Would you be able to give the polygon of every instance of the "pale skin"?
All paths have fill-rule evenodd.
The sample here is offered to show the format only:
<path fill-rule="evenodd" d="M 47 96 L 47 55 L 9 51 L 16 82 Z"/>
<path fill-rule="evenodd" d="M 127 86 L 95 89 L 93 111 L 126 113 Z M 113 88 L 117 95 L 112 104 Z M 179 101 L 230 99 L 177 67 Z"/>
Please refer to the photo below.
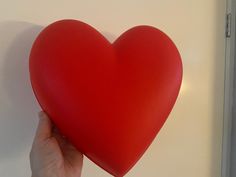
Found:
<path fill-rule="evenodd" d="M 75 147 L 65 139 L 55 127 L 50 120 L 48 116 L 43 112 L 39 112 L 39 121 L 37 129 L 32 147 L 30 154 L 30 162 L 32 173 L 32 177 L 80 177 L 82 169 L 83 161 L 83 154 L 77 151 Z"/>

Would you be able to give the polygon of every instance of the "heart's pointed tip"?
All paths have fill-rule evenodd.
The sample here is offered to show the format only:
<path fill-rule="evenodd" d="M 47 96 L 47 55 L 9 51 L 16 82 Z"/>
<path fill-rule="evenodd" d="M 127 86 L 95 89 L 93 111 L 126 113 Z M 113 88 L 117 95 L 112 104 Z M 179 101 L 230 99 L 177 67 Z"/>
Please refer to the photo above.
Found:
<path fill-rule="evenodd" d="M 131 170 L 134 165 L 129 164 L 128 167 L 126 163 L 126 166 L 124 162 L 124 164 L 118 164 L 111 166 L 113 165 L 102 165 L 99 163 L 97 163 L 93 162 L 97 165 L 111 175 L 115 177 L 123 177 Z"/>
<path fill-rule="evenodd" d="M 113 173 L 109 173 L 115 177 L 123 177 L 128 173 L 126 172 L 116 172 L 115 174 Z"/>
<path fill-rule="evenodd" d="M 123 177 L 132 169 L 133 165 L 132 165 L 128 167 L 124 167 L 123 169 L 118 169 L 114 170 L 114 168 L 112 171 L 104 169 L 106 170 L 106 171 L 115 177 Z"/>

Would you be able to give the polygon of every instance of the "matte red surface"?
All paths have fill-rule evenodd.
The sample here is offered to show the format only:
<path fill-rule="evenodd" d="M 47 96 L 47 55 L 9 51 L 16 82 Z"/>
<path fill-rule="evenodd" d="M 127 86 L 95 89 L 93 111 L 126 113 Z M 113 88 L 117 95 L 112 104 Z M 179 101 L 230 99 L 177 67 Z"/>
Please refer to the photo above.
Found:
<path fill-rule="evenodd" d="M 43 110 L 48 114 L 59 129 L 75 146 L 91 160 L 114 176 L 124 176 L 143 154 L 155 137 L 163 125 L 169 114 L 176 100 L 180 88 L 182 77 L 182 65 L 179 53 L 173 42 L 162 32 L 154 27 L 146 26 L 138 26 L 131 29 L 124 33 L 112 44 L 96 30 L 92 27 L 82 22 L 74 20 L 63 20 L 54 23 L 45 28 L 38 36 L 33 45 L 30 56 L 30 74 L 32 86 L 35 94 Z"/>

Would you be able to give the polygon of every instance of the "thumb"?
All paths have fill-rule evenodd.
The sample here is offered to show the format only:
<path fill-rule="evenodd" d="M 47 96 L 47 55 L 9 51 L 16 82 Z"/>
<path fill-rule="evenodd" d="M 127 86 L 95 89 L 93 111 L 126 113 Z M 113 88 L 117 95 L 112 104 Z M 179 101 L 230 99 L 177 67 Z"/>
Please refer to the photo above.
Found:
<path fill-rule="evenodd" d="M 45 112 L 41 111 L 38 116 L 39 116 L 39 121 L 34 141 L 43 141 L 51 137 L 52 135 L 52 123 L 51 121 Z"/>

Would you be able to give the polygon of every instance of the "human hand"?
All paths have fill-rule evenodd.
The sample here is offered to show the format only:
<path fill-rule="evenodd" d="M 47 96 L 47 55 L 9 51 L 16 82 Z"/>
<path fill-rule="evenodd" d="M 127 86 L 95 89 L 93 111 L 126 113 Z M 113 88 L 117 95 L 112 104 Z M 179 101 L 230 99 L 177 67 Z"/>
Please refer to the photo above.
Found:
<path fill-rule="evenodd" d="M 80 177 L 81 175 L 83 160 L 83 156 L 80 152 L 76 150 L 74 146 L 68 142 L 65 138 L 63 138 L 57 129 L 53 125 L 51 121 L 48 117 L 45 112 L 39 112 L 39 122 L 38 126 L 32 147 L 30 154 L 30 162 L 32 173 L 32 177 Z"/>

